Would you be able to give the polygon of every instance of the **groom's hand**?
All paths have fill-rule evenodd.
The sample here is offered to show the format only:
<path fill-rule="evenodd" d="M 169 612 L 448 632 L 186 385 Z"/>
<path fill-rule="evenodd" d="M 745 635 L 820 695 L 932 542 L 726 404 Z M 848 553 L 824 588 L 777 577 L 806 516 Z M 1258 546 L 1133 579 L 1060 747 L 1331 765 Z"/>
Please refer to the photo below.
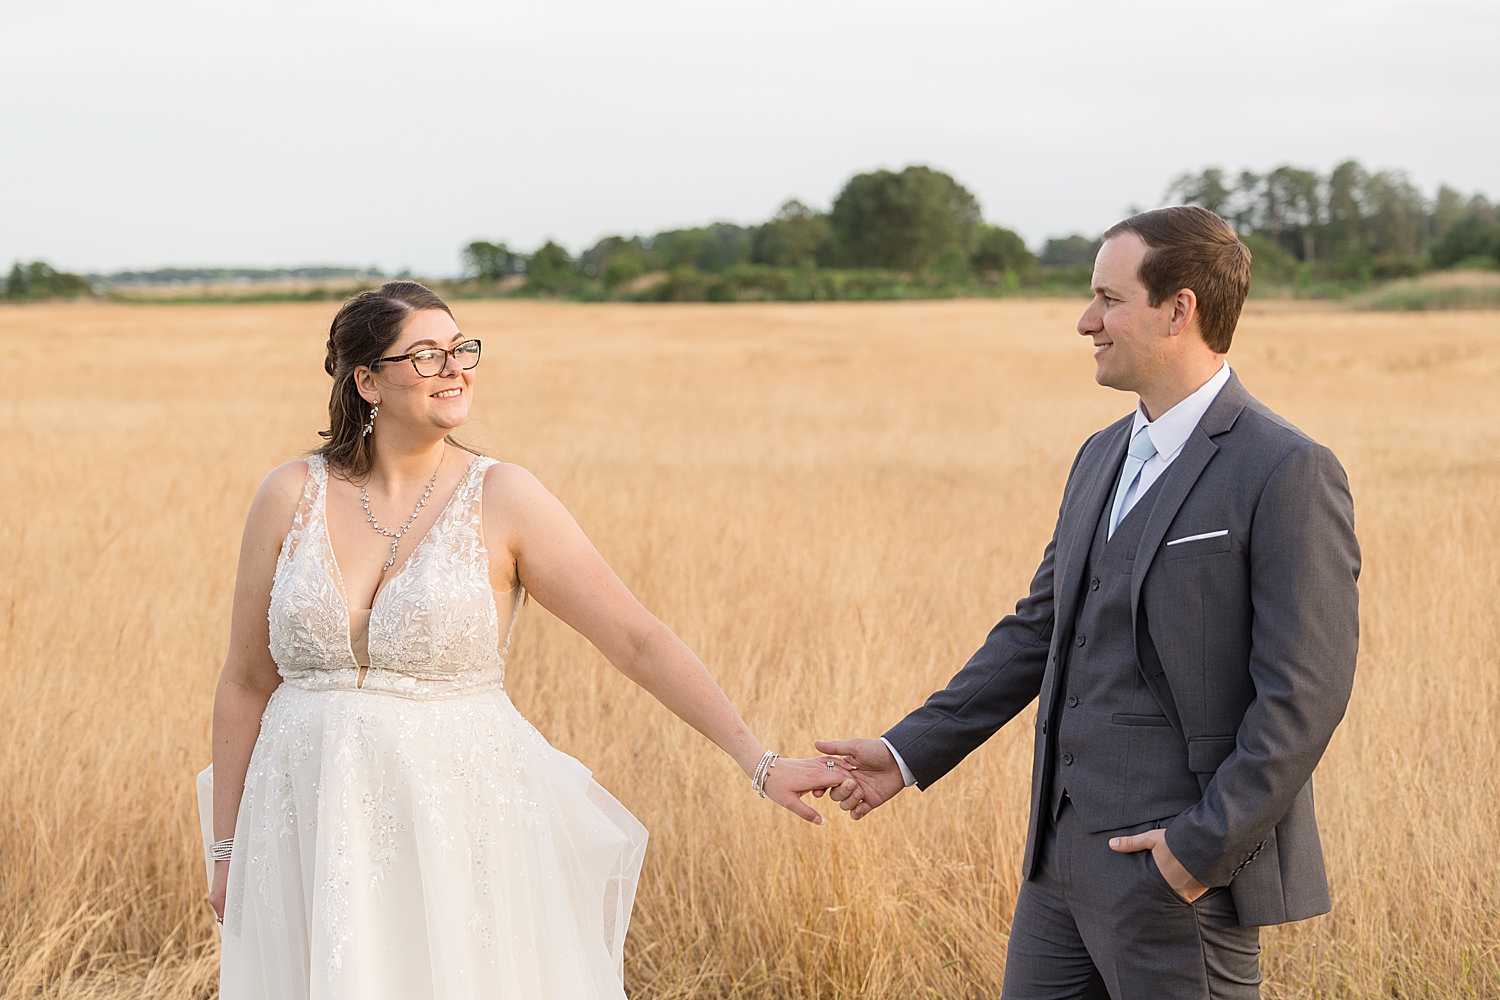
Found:
<path fill-rule="evenodd" d="M 815 741 L 815 745 L 821 753 L 843 757 L 855 768 L 841 784 L 830 789 L 829 796 L 857 821 L 901 791 L 904 783 L 897 761 L 883 741 L 869 738 L 858 738 L 844 741 Z"/>
<path fill-rule="evenodd" d="M 1192 903 L 1209 888 L 1197 880 L 1175 857 L 1167 845 L 1164 829 L 1159 828 L 1136 835 L 1112 838 L 1109 843 L 1111 849 L 1120 853 L 1132 853 L 1150 849 L 1158 869 L 1173 891 L 1187 902 Z"/>

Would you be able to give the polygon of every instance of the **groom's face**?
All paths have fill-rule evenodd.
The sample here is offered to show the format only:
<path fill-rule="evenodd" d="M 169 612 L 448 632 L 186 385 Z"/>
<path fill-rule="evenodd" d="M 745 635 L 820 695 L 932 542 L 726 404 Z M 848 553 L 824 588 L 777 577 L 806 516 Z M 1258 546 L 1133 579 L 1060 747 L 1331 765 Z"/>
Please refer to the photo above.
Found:
<path fill-rule="evenodd" d="M 1149 303 L 1149 294 L 1139 277 L 1140 266 L 1148 246 L 1135 234 L 1126 232 L 1105 241 L 1096 258 L 1092 281 L 1094 297 L 1077 324 L 1078 333 L 1091 339 L 1095 347 L 1096 381 L 1103 385 L 1124 391 L 1138 392 L 1153 383 L 1166 363 L 1172 312 L 1171 300 L 1153 308 Z"/>

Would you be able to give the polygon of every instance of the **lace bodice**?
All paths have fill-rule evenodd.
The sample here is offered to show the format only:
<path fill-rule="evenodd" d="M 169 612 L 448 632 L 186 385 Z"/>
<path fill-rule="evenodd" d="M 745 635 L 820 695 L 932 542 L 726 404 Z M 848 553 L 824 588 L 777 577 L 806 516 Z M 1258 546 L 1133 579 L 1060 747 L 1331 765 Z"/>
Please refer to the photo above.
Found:
<path fill-rule="evenodd" d="M 279 554 L 269 605 L 270 651 L 284 682 L 314 690 L 356 688 L 419 698 L 440 697 L 503 686 L 505 656 L 525 591 L 514 589 L 506 632 L 502 640 L 497 602 L 489 580 L 488 554 L 481 537 L 481 502 L 484 473 L 495 460 L 476 457 L 436 522 L 377 594 L 369 614 L 368 641 L 369 668 L 362 685 L 350 637 L 351 616 L 327 527 L 327 466 L 321 456 L 312 456 L 301 502 Z"/>

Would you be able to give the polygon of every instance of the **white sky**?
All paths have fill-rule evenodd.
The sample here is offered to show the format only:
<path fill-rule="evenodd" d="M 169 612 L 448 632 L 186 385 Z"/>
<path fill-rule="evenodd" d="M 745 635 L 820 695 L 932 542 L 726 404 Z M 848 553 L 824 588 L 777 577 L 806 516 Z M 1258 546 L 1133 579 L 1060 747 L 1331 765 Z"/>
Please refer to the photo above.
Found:
<path fill-rule="evenodd" d="M 1134 206 L 1155 206 L 1171 176 L 1210 164 L 1265 169 L 1285 161 L 1325 170 L 1349 155 L 1372 167 L 1405 167 L 1429 195 L 1439 181 L 1500 196 L 1500 76 L 1494 72 L 1500 0 L 1407 3 L 1388 0 L 1056 0 L 1032 3 L 868 0 L 429 2 L 0 0 L 0 266 L 35 257 L 75 271 L 178 265 L 372 264 L 436 275 L 456 272 L 460 245 L 484 237 L 528 249 L 552 236 L 576 252 L 604 234 L 646 232 L 713 221 L 760 222 L 790 195 L 825 208 L 851 173 L 918 162 L 949 171 L 978 195 L 987 219 L 1015 227 L 1032 243 L 1075 230 L 1095 234 Z"/>

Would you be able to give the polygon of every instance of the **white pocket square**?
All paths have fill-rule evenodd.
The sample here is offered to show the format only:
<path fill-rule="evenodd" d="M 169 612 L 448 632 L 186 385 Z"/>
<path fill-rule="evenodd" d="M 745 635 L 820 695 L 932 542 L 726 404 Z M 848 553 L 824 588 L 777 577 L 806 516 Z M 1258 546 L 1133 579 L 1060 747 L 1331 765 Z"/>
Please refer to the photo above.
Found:
<path fill-rule="evenodd" d="M 1170 546 L 1196 541 L 1203 540 L 1225 536 L 1229 534 L 1228 529 L 1221 529 L 1221 530 L 1192 535 L 1168 541 L 1165 545 Z"/>

